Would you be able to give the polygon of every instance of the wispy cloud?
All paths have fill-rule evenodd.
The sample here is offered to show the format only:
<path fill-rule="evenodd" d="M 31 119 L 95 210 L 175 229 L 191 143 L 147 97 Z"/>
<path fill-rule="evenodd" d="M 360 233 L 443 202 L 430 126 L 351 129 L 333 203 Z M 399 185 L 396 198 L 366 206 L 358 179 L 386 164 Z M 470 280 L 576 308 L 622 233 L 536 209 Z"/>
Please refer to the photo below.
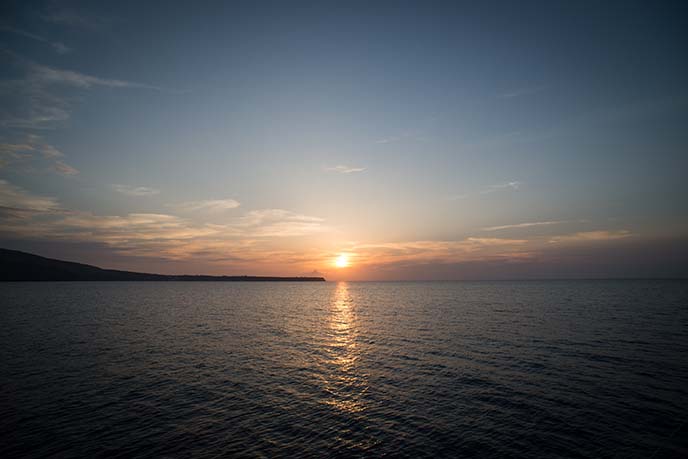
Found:
<path fill-rule="evenodd" d="M 62 208 L 56 199 L 31 193 L 0 179 L 0 236 L 33 240 L 91 243 L 100 245 L 120 255 L 202 263 L 206 266 L 225 266 L 235 270 L 245 268 L 250 272 L 275 269 L 282 273 L 288 272 L 299 273 L 328 266 L 337 253 L 348 252 L 358 273 L 391 273 L 403 268 L 417 273 L 425 267 L 465 264 L 501 266 L 557 260 L 572 250 L 578 251 L 583 247 L 595 248 L 608 247 L 633 235 L 629 230 L 600 230 L 550 236 L 515 238 L 469 236 L 454 240 L 415 240 L 395 242 L 352 243 L 336 248 L 324 246 L 322 241 L 331 237 L 319 238 L 314 236 L 332 231 L 322 218 L 302 214 L 284 209 L 258 209 L 231 218 L 219 225 L 166 213 L 130 213 L 122 215 L 101 215 Z M 527 222 L 537 224 L 550 222 Z"/>
<path fill-rule="evenodd" d="M 60 42 L 51 41 L 39 35 L 34 34 L 23 30 L 11 27 L 0 26 L 0 31 L 8 32 L 28 38 L 48 45 L 53 48 L 53 50 L 59 54 L 64 54 L 68 53 L 72 51 L 72 49 Z"/>
<path fill-rule="evenodd" d="M 191 219 L 164 213 L 133 213 L 122 215 L 97 215 L 92 213 L 62 209 L 56 199 L 34 195 L 5 181 L 0 182 L 0 236 L 25 239 L 58 241 L 85 242 L 101 244 L 118 253 L 133 256 L 211 262 L 251 263 L 254 271 L 258 265 L 282 264 L 282 269 L 289 264 L 299 265 L 297 273 L 304 268 L 303 264 L 319 258 L 313 251 L 286 248 L 279 240 L 309 236 L 327 230 L 321 218 L 304 215 L 282 209 L 260 209 L 233 218 L 224 224 L 200 223 L 197 218 Z"/>
<path fill-rule="evenodd" d="M 65 162 L 63 153 L 56 147 L 48 143 L 40 136 L 33 134 L 29 134 L 22 137 L 18 137 L 16 141 L 12 143 L 0 143 L 0 168 L 24 161 L 41 158 L 50 164 L 50 170 L 66 176 L 72 176 L 80 173 L 77 169 Z"/>
<path fill-rule="evenodd" d="M 31 156 L 31 153 L 34 149 L 32 145 L 24 143 L 2 143 L 0 146 L 0 168 L 17 161 L 25 159 Z"/>
<path fill-rule="evenodd" d="M 380 266 L 402 263 L 406 264 L 447 263 L 461 262 L 475 260 L 517 258 L 528 256 L 528 240 L 524 239 L 468 237 L 460 240 L 450 241 L 424 240 L 374 244 L 356 244 L 346 250 L 350 253 L 355 254 L 356 263 L 367 265 L 376 265 Z"/>
<path fill-rule="evenodd" d="M 375 141 L 374 143 L 379 144 L 386 144 L 396 142 L 401 140 L 407 137 L 408 136 L 402 135 L 398 135 L 400 136 L 392 136 L 381 138 Z"/>
<path fill-rule="evenodd" d="M 99 86 L 115 88 L 137 88 L 164 91 L 165 89 L 157 86 L 141 83 L 115 79 L 109 79 L 97 77 L 81 73 L 75 71 L 59 69 L 38 64 L 32 63 L 29 77 L 31 80 L 40 82 L 46 84 L 62 84 L 87 89 L 95 86 Z"/>
<path fill-rule="evenodd" d="M 160 193 L 160 191 L 154 188 L 141 186 L 134 186 L 119 184 L 113 184 L 112 188 L 119 193 L 130 196 L 134 196 L 138 197 L 155 195 Z"/>
<path fill-rule="evenodd" d="M 480 195 L 484 195 L 504 191 L 508 191 L 510 190 L 515 191 L 519 190 L 523 183 L 518 181 L 511 181 L 509 182 L 492 185 L 484 189 L 479 191 L 452 196 L 449 198 L 452 200 L 461 200 L 467 198 L 471 196 Z"/>
<path fill-rule="evenodd" d="M 55 198 L 35 195 L 26 191 L 19 187 L 12 184 L 5 180 L 0 179 L 0 208 L 16 211 L 44 212 L 53 211 L 59 208 L 58 202 Z"/>
<path fill-rule="evenodd" d="M 103 17 L 86 14 L 82 12 L 78 12 L 72 9 L 64 8 L 53 8 L 41 16 L 44 21 L 63 26 L 76 28 L 91 31 L 98 31 L 108 26 L 109 22 Z"/>
<path fill-rule="evenodd" d="M 462 263 L 519 263 L 538 260 L 553 256 L 553 250 L 566 250 L 586 244 L 593 246 L 604 243 L 610 243 L 633 236 L 629 230 L 599 230 L 601 231 L 583 232 L 552 237 L 506 238 L 492 237 L 488 238 L 472 236 L 457 240 L 429 240 L 376 243 L 354 243 L 339 250 L 349 253 L 355 264 L 364 270 L 409 267 L 421 267 L 425 265 L 444 265 Z M 335 257 L 334 252 L 329 257 Z"/>
<path fill-rule="evenodd" d="M 525 87 L 519 88 L 499 94 L 498 97 L 503 98 L 512 98 L 524 96 L 534 94 L 544 90 L 547 86 L 536 86 L 534 87 Z"/>
<path fill-rule="evenodd" d="M 528 222 L 516 224 L 504 225 L 498 226 L 494 226 L 482 228 L 483 231 L 497 231 L 509 229 L 529 228 L 531 227 L 558 225 L 569 221 L 542 221 L 540 222 Z"/>
<path fill-rule="evenodd" d="M 52 129 L 69 119 L 74 104 L 78 99 L 72 94 L 64 89 L 74 89 L 87 90 L 97 87 L 120 89 L 140 89 L 176 93 L 180 92 L 152 85 L 124 80 L 98 77 L 71 70 L 55 68 L 36 63 L 5 49 L 0 49 L 0 53 L 8 57 L 7 61 L 23 72 L 23 77 L 0 81 L 0 98 L 2 105 L 0 112 L 0 127 L 34 129 Z"/>
<path fill-rule="evenodd" d="M 346 174 L 361 172 L 365 171 L 367 169 L 363 167 L 352 167 L 345 165 L 336 165 L 338 166 L 330 167 L 326 167 L 325 170 L 331 172 L 336 172 Z"/>
<path fill-rule="evenodd" d="M 238 226 L 244 228 L 256 237 L 286 237 L 303 236 L 321 232 L 327 228 L 323 225 L 324 220 L 322 218 L 295 213 L 284 209 L 261 209 L 251 211 L 241 218 Z"/>
<path fill-rule="evenodd" d="M 62 175 L 67 176 L 71 176 L 79 174 L 79 171 L 75 168 L 64 162 L 60 160 L 54 162 L 52 167 L 54 171 Z"/>
<path fill-rule="evenodd" d="M 195 211 L 218 212 L 222 212 L 240 207 L 240 203 L 234 199 L 213 199 L 211 200 L 207 200 L 191 201 L 179 203 L 172 206 L 184 211 Z"/>
<path fill-rule="evenodd" d="M 423 135 L 426 130 L 420 129 L 413 129 L 411 130 L 404 131 L 397 135 L 385 137 L 379 139 L 374 142 L 376 144 L 387 144 L 394 143 L 406 140 L 422 141 L 427 140 Z"/>
<path fill-rule="evenodd" d="M 505 190 L 517 190 L 521 187 L 522 183 L 518 181 L 513 181 L 509 182 L 500 184 L 492 185 L 486 189 L 479 192 L 479 194 L 487 194 Z"/>
<path fill-rule="evenodd" d="M 633 236 L 631 232 L 627 230 L 615 230 L 611 231 L 605 230 L 600 230 L 596 231 L 580 232 L 570 234 L 551 237 L 549 243 L 570 243 L 583 242 L 606 241 L 622 239 Z"/>

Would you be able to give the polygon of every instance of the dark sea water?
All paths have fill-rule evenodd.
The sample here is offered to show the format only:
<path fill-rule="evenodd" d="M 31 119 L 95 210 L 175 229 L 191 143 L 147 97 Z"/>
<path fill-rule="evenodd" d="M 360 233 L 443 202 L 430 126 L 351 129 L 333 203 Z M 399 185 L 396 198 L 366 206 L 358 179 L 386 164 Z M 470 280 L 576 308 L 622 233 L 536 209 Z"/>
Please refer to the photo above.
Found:
<path fill-rule="evenodd" d="M 684 457 L 688 450 L 688 283 L 677 281 L 552 281 L 534 282 L 323 283 L 0 283 L 0 457 L 363 457 Z"/>

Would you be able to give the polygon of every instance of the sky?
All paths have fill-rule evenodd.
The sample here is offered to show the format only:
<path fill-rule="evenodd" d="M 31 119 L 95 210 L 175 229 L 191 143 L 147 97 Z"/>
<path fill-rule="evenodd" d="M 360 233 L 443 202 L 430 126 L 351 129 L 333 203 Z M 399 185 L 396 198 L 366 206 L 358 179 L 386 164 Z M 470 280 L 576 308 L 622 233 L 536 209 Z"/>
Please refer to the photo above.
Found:
<path fill-rule="evenodd" d="M 688 5 L 684 2 L 294 2 L 158 1 L 81 2 L 65 1 L 5 1 L 0 9 L 0 246 L 109 268 L 186 274 L 323 275 L 329 280 L 494 279 L 636 277 L 688 277 Z"/>

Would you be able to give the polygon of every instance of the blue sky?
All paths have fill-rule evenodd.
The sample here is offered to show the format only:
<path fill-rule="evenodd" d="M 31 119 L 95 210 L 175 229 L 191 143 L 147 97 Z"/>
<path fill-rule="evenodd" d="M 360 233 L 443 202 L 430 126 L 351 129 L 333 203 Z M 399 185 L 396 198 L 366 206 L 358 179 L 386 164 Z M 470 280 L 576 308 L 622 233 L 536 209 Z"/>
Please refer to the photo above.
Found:
<path fill-rule="evenodd" d="M 5 2 L 0 25 L 0 117 L 0 241 L 3 246 L 112 267 L 167 272 L 294 274 L 317 271 L 331 278 L 357 279 L 684 276 L 688 262 L 687 150 L 688 80 L 686 57 L 688 8 L 681 3 L 599 2 L 463 2 L 264 2 L 54 2 Z M 352 266 L 337 270 L 331 263 L 340 253 L 347 253 Z"/>

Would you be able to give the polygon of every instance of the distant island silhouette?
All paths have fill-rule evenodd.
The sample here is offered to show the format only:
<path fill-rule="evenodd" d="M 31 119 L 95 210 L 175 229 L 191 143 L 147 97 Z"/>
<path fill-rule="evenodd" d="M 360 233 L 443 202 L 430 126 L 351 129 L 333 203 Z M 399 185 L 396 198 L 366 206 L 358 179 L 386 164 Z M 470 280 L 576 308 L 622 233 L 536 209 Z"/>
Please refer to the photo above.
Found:
<path fill-rule="evenodd" d="M 168 275 L 105 269 L 90 265 L 47 258 L 24 252 L 0 248 L 0 281 L 210 281 L 233 282 L 241 281 L 256 282 L 278 281 L 301 282 L 325 282 L 325 277 L 283 277 L 261 276 L 223 276 L 201 275 Z"/>

